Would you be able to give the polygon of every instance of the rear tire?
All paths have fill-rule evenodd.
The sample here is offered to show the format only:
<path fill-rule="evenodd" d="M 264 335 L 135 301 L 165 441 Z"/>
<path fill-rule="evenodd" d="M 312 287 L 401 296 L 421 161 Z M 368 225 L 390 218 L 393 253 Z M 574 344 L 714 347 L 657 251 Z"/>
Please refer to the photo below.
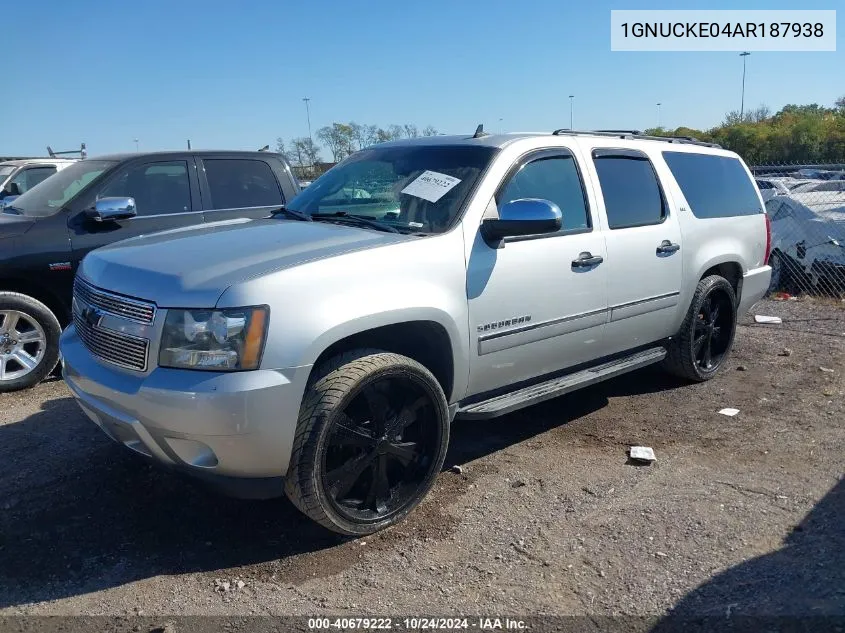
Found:
<path fill-rule="evenodd" d="M 447 402 L 441 387 L 429 370 L 412 359 L 394 353 L 361 349 L 335 357 L 317 369 L 303 399 L 288 472 L 285 481 L 285 492 L 293 504 L 308 517 L 334 532 L 354 536 L 370 534 L 399 522 L 419 504 L 431 488 L 444 460 L 449 438 L 449 418 Z"/>
<path fill-rule="evenodd" d="M 693 296 L 689 310 L 677 335 L 670 343 L 667 349 L 668 353 L 663 366 L 671 373 L 691 381 L 702 382 L 713 378 L 724 364 L 731 350 L 736 328 L 736 297 L 733 287 L 724 277 L 712 275 L 700 280 Z"/>
<path fill-rule="evenodd" d="M 61 327 L 56 317 L 48 307 L 36 299 L 23 294 L 12 292 L 0 292 L 0 393 L 15 391 L 31 387 L 42 381 L 57 366 L 59 351 L 59 338 L 61 334 Z"/>

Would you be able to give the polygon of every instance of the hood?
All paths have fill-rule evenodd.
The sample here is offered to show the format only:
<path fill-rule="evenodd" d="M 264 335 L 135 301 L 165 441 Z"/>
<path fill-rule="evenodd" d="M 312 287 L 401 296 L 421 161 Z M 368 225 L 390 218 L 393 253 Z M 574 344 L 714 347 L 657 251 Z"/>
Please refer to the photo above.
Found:
<path fill-rule="evenodd" d="M 7 211 L 0 212 L 0 239 L 10 237 L 20 236 L 30 229 L 34 225 L 35 219 Z"/>
<path fill-rule="evenodd" d="M 154 301 L 161 307 L 208 308 L 215 306 L 220 296 L 228 287 L 241 281 L 308 262 L 415 238 L 403 235 L 319 222 L 308 222 L 278 219 L 245 220 L 241 219 L 172 230 L 128 239 L 93 251 L 84 258 L 79 273 L 95 286 L 125 295 Z"/>

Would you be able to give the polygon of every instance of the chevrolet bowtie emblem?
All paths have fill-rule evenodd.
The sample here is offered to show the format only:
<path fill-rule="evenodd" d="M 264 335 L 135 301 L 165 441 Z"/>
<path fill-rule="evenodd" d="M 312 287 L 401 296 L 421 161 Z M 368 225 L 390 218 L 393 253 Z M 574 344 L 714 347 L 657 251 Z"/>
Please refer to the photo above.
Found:
<path fill-rule="evenodd" d="M 80 312 L 83 319 L 90 327 L 98 327 L 101 323 L 104 313 L 100 310 L 92 306 L 87 306 Z"/>

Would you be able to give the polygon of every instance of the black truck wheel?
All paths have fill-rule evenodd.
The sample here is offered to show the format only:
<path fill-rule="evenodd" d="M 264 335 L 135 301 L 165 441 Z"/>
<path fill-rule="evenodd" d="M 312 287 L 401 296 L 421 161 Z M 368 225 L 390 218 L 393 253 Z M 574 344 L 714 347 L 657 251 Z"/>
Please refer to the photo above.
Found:
<path fill-rule="evenodd" d="M 366 535 L 401 521 L 428 493 L 442 465 L 448 444 L 450 423 L 446 398 L 437 380 L 424 366 L 405 356 L 374 350 L 357 350 L 334 358 L 318 369 L 303 399 L 285 488 L 287 496 L 304 514 L 332 531 L 347 535 Z"/>

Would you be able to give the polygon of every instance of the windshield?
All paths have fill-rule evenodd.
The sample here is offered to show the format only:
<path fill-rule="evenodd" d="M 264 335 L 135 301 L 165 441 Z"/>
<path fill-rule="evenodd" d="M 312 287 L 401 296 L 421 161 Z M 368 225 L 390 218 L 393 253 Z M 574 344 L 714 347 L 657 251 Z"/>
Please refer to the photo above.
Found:
<path fill-rule="evenodd" d="M 315 217 L 361 215 L 388 225 L 401 232 L 438 233 L 445 231 L 454 223 L 470 191 L 496 152 L 496 148 L 479 146 L 407 146 L 375 147 L 357 152 L 327 172 L 290 201 L 286 208 Z"/>
<path fill-rule="evenodd" d="M 12 206 L 22 214 L 33 217 L 45 217 L 55 213 L 83 188 L 105 171 L 117 163 L 113 161 L 93 160 L 81 160 L 51 176 L 34 187 L 13 201 Z"/>
<path fill-rule="evenodd" d="M 14 172 L 16 168 L 15 166 L 0 166 L 0 184 L 8 176 Z"/>

